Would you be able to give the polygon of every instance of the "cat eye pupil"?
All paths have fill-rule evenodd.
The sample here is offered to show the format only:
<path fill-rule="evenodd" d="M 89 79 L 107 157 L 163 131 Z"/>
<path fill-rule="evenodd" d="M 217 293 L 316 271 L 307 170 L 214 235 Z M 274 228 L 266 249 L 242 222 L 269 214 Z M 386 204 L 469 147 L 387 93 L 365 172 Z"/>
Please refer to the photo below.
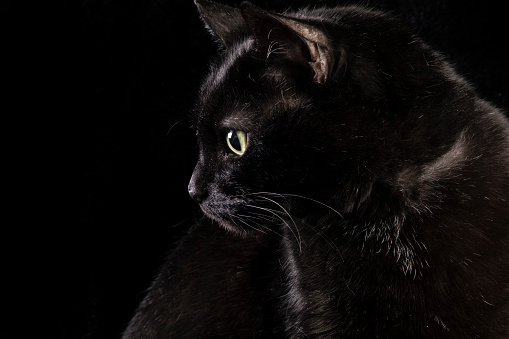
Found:
<path fill-rule="evenodd" d="M 227 144 L 232 151 L 238 155 L 243 155 L 245 151 L 246 147 L 246 136 L 245 132 L 237 130 L 232 130 L 227 133 Z"/>
<path fill-rule="evenodd" d="M 240 141 L 237 135 L 232 132 L 230 132 L 231 134 L 229 138 L 230 142 L 230 143 L 232 146 L 234 148 L 239 151 L 241 151 L 241 146 Z"/>

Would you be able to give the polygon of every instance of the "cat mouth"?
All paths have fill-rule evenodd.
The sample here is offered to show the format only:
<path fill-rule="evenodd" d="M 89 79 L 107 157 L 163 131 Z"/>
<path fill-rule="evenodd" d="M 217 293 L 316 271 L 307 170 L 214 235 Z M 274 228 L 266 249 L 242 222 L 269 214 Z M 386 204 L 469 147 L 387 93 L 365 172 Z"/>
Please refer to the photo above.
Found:
<path fill-rule="evenodd" d="M 230 213 L 230 216 L 226 217 L 213 212 L 204 204 L 200 204 L 200 207 L 204 214 L 210 219 L 218 223 L 222 227 L 228 231 L 242 236 L 246 235 L 248 231 L 240 225 L 234 221 Z"/>
<path fill-rule="evenodd" d="M 296 228 L 295 220 L 299 218 L 298 213 L 293 216 L 294 211 L 291 207 L 291 201 L 297 197 L 334 211 L 336 214 L 340 214 L 331 207 L 311 198 L 289 194 L 281 194 L 266 192 L 259 192 L 255 193 L 244 193 L 243 196 L 229 196 L 217 194 L 202 201 L 200 201 L 199 206 L 206 217 L 217 223 L 226 230 L 238 235 L 245 236 L 254 233 L 266 233 L 277 232 L 279 228 L 288 226 L 292 230 Z"/>

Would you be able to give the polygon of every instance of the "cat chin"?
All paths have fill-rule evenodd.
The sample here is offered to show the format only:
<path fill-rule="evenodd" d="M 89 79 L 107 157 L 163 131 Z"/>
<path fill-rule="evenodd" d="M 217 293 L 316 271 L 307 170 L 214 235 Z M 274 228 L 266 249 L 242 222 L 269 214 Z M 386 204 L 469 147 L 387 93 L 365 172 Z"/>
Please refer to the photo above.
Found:
<path fill-rule="evenodd" d="M 232 223 L 228 221 L 222 220 L 216 220 L 222 228 L 226 229 L 229 233 L 232 233 L 237 236 L 244 237 L 248 236 L 249 232 Z"/>
<path fill-rule="evenodd" d="M 243 229 L 232 221 L 218 217 L 212 213 L 202 206 L 200 206 L 201 209 L 204 213 L 206 217 L 207 217 L 218 224 L 227 231 L 237 236 L 243 237 L 247 236 L 249 232 L 247 230 Z"/>

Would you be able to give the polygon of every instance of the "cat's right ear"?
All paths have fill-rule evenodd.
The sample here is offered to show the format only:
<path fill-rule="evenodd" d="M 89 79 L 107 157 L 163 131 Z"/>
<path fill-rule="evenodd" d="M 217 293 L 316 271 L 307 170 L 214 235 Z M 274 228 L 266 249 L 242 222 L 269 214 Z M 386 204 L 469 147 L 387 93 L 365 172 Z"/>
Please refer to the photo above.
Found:
<path fill-rule="evenodd" d="M 311 70 L 314 75 L 313 80 L 319 84 L 325 83 L 333 71 L 337 59 L 332 45 L 325 31 L 318 25 L 298 18 L 286 16 L 265 11 L 245 0 L 240 6 L 242 14 L 255 39 L 258 50 L 266 55 L 267 60 L 281 63 L 282 67 L 290 66 L 294 69 L 305 70 Z"/>
<path fill-rule="evenodd" d="M 194 0 L 203 21 L 210 32 L 220 43 L 225 48 L 229 48 L 244 37 L 250 34 L 240 10 L 232 7 L 203 0 Z"/>

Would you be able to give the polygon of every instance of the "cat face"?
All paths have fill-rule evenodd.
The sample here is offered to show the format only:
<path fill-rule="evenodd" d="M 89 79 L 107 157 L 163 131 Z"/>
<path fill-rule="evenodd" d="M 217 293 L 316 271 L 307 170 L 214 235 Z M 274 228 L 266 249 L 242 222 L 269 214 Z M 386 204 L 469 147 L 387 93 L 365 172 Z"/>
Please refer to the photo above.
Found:
<path fill-rule="evenodd" d="M 260 214 L 267 214 L 264 218 L 279 218 L 267 211 L 279 206 L 268 207 L 263 192 L 282 192 L 290 193 L 297 182 L 304 184 L 306 178 L 310 178 L 309 173 L 318 162 L 306 162 L 314 151 L 312 138 L 321 139 L 319 134 L 313 135 L 309 127 L 309 121 L 313 113 L 305 96 L 287 88 L 278 88 L 270 83 L 275 80 L 266 77 L 264 62 L 258 59 L 254 40 L 248 38 L 227 52 L 211 73 L 203 87 L 200 101 L 197 106 L 195 123 L 200 151 L 200 155 L 189 186 L 190 195 L 200 203 L 203 210 L 206 214 L 230 229 L 242 233 L 246 231 L 245 219 Z"/>
<path fill-rule="evenodd" d="M 377 13 L 357 13 L 355 9 L 338 10 L 336 16 L 343 16 L 344 27 L 340 26 L 330 17 L 330 30 L 338 30 L 338 35 L 327 34 L 326 21 L 319 12 L 293 17 L 281 16 L 263 11 L 247 3 L 240 10 L 203 1 L 198 4 L 204 21 L 223 46 L 223 51 L 204 82 L 194 114 L 194 120 L 200 155 L 189 185 L 189 193 L 200 205 L 205 214 L 230 230 L 244 235 L 251 229 L 263 230 L 267 224 L 299 213 L 299 202 L 314 201 L 316 205 L 333 206 L 329 212 L 347 213 L 367 200 L 374 182 L 385 177 L 388 181 L 395 170 L 404 159 L 407 135 L 401 132 L 403 125 L 411 127 L 403 98 L 419 94 L 420 80 L 415 83 L 405 80 L 387 80 L 395 71 L 380 63 L 394 55 L 384 56 L 385 41 L 363 41 L 362 34 L 355 35 L 348 24 L 349 20 L 358 20 L 360 14 L 372 21 Z M 391 24 L 381 19 L 382 26 L 363 28 L 377 30 Z M 405 38 L 402 43 L 407 45 L 412 36 L 401 33 Z M 381 52 L 372 54 L 376 45 Z"/>

